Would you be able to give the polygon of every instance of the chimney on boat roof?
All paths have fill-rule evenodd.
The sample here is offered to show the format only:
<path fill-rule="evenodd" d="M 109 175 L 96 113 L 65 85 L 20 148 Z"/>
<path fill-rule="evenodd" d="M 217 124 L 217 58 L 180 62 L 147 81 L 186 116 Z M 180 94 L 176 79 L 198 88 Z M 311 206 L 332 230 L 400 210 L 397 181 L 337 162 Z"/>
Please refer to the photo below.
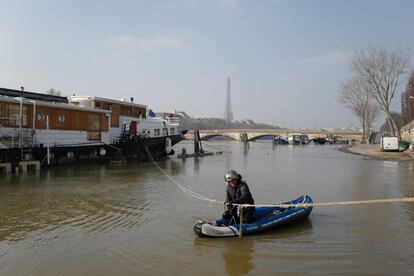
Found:
<path fill-rule="evenodd" d="M 132 102 L 133 104 L 134 98 L 135 97 L 130 97 L 131 104 Z"/>

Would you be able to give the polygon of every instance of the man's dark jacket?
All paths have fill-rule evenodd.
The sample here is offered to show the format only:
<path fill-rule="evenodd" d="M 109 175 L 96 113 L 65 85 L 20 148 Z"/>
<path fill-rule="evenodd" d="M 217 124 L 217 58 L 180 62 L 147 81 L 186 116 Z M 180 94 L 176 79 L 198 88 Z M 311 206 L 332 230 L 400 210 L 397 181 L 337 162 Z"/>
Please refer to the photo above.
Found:
<path fill-rule="evenodd" d="M 227 203 L 236 204 L 254 204 L 254 201 L 247 184 L 245 181 L 239 181 L 238 185 L 234 188 L 230 185 L 227 186 L 226 195 L 226 201 Z M 246 222 L 252 222 L 254 219 L 255 208 L 253 207 L 247 207 L 249 208 L 244 208 L 244 210 L 243 214 Z M 227 210 L 233 213 L 237 213 L 237 208 L 231 207 L 229 208 L 233 210 Z"/>

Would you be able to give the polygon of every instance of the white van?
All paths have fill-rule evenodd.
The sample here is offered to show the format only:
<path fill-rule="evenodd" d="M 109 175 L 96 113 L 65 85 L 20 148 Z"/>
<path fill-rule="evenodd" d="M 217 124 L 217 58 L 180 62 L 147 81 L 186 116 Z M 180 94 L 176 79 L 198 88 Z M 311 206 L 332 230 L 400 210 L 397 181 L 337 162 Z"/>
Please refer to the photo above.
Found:
<path fill-rule="evenodd" d="M 398 137 L 381 137 L 380 142 L 380 147 L 381 151 L 399 151 L 399 142 Z"/>

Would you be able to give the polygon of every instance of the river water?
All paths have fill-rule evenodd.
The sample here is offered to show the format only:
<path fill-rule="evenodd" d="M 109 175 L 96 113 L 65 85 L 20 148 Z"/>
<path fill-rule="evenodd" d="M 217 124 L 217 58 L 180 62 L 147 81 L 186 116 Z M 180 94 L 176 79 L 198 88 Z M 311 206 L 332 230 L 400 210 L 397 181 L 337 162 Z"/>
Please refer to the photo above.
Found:
<path fill-rule="evenodd" d="M 315 207 L 309 218 L 299 223 L 254 236 L 224 239 L 202 239 L 195 236 L 191 227 L 197 219 L 213 220 L 223 213 L 223 206 L 213 206 L 184 194 L 151 164 L 130 163 L 126 165 L 93 164 L 65 166 L 26 176 L 0 176 L 0 275 L 178 275 L 276 275 L 285 273 L 340 274 L 365 274 L 386 275 L 414 271 L 414 203 L 402 203 L 376 205 Z M 224 154 L 195 159 L 180 160 L 174 157 L 159 163 L 176 181 L 197 192 L 209 197 L 224 200 L 225 194 L 224 171 L 231 168 L 238 170 L 248 182 L 256 203 L 274 203 L 293 199 L 302 194 L 308 194 L 317 202 L 403 197 L 414 196 L 414 163 L 370 160 L 337 151 L 337 146 L 273 146 L 268 142 L 250 142 L 250 149 L 245 148 L 242 143 L 231 141 L 204 142 L 206 150 L 223 150 Z M 191 148 L 191 143 L 183 142 L 175 147 L 178 152 L 183 147 Z"/>

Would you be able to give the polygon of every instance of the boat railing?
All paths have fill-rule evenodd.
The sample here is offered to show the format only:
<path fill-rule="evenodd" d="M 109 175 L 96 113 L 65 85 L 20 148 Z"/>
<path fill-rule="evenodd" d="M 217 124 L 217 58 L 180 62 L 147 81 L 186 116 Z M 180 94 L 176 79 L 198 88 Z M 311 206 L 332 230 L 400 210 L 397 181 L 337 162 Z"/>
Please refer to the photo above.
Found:
<path fill-rule="evenodd" d="M 180 119 L 176 117 L 168 117 L 164 118 L 164 120 L 171 124 L 178 124 L 180 123 Z"/>
<path fill-rule="evenodd" d="M 169 117 L 171 118 L 165 117 L 153 117 L 150 119 L 157 120 L 158 120 L 162 122 L 168 123 L 170 125 L 179 126 L 180 122 L 180 119 L 178 118 L 173 118 Z"/>
<path fill-rule="evenodd" d="M 11 124 L 9 123 L 12 121 L 16 122 L 16 118 L 2 117 L 0 117 L 0 140 L 1 148 L 13 148 L 18 144 L 14 143 L 19 141 L 19 137 L 16 137 L 14 133 L 12 132 L 5 131 L 6 127 Z"/>

